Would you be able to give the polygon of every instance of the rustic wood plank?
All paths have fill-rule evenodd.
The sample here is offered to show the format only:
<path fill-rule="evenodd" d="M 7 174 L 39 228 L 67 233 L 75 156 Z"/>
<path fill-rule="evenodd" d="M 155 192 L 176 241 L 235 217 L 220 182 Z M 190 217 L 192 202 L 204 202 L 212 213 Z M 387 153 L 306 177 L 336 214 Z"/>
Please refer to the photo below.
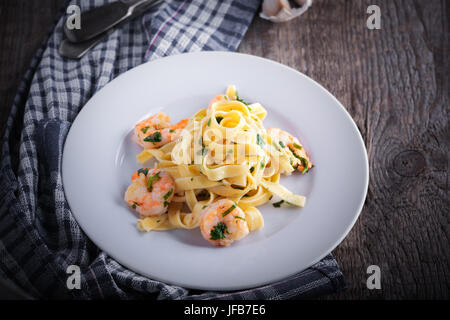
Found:
<path fill-rule="evenodd" d="M 448 298 L 450 292 L 448 223 L 449 199 L 448 194 L 449 106 L 448 61 L 448 4 L 444 1 L 377 1 L 382 11 L 382 30 L 368 30 L 366 9 L 374 1 L 334 1 L 316 0 L 312 8 L 298 20 L 285 24 L 273 25 L 259 19 L 255 20 L 240 47 L 239 51 L 269 58 L 291 66 L 321 83 L 345 105 L 361 131 L 368 150 L 371 171 L 369 191 L 364 209 L 354 228 L 335 252 L 347 279 L 349 288 L 345 292 L 326 298 Z M 382 274 L 382 290 L 368 290 L 366 286 L 366 268 L 373 264 L 380 265 Z"/>

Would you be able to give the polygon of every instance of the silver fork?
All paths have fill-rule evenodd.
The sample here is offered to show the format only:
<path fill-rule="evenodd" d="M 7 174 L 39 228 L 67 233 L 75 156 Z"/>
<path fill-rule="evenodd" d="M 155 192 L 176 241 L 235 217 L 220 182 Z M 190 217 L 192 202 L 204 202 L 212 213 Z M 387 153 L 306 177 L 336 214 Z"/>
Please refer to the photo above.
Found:
<path fill-rule="evenodd" d="M 130 1 L 118 1 L 102 6 L 93 9 L 82 13 L 80 18 L 81 20 L 81 29 L 69 29 L 65 24 L 64 31 L 67 39 L 63 40 L 59 48 L 59 53 L 66 58 L 79 59 L 87 52 L 101 41 L 114 30 L 114 28 L 138 16 L 151 7 L 160 3 L 163 0 L 132 0 Z"/>

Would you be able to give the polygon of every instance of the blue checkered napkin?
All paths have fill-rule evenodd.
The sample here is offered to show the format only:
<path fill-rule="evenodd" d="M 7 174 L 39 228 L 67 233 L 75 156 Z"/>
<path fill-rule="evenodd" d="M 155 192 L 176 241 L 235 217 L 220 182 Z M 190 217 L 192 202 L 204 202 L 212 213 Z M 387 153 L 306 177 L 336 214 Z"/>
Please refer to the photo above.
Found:
<path fill-rule="evenodd" d="M 258 0 L 241 1 L 237 0 L 206 1 L 198 0 L 171 0 L 161 4 L 115 31 L 79 61 L 64 59 L 58 53 L 58 47 L 62 39 L 62 29 L 65 18 L 61 17 L 46 41 L 36 55 L 17 94 L 7 126 L 3 142 L 0 169 L 0 276 L 11 280 L 20 288 L 35 298 L 82 299 L 104 298 L 213 299 L 279 299 L 307 297 L 337 291 L 344 287 L 343 276 L 334 258 L 330 255 L 304 272 L 274 284 L 242 292 L 224 293 L 200 292 L 166 284 L 144 277 L 124 268 L 96 247 L 84 234 L 73 217 L 64 195 L 61 178 L 61 159 L 64 141 L 70 127 L 81 108 L 93 94 L 118 75 L 146 61 L 178 53 L 205 50 L 236 50 L 260 4 Z M 78 265 L 81 269 L 81 290 L 68 290 L 66 269 L 70 265 Z M 89 1 L 69 1 L 79 5 L 84 10 L 104 4 L 109 0 Z"/>

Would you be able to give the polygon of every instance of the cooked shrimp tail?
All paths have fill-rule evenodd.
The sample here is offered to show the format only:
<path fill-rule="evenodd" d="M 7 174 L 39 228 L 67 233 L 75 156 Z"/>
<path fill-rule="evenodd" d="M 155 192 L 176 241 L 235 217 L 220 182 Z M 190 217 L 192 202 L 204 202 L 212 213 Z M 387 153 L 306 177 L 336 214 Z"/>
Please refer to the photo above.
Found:
<path fill-rule="evenodd" d="M 298 139 L 287 132 L 278 128 L 271 128 L 266 131 L 273 141 L 273 142 L 278 145 L 282 148 L 287 148 L 291 157 L 291 165 L 295 168 L 303 174 L 304 174 L 314 167 L 314 166 L 308 154 Z"/>
<path fill-rule="evenodd" d="M 138 143 L 146 149 L 151 149 L 158 148 L 168 143 L 176 140 L 180 134 L 182 129 L 185 128 L 188 122 L 188 119 L 181 120 L 180 122 L 173 126 L 170 125 L 170 116 L 169 116 L 162 112 L 160 112 L 140 122 L 135 126 L 135 136 Z"/>

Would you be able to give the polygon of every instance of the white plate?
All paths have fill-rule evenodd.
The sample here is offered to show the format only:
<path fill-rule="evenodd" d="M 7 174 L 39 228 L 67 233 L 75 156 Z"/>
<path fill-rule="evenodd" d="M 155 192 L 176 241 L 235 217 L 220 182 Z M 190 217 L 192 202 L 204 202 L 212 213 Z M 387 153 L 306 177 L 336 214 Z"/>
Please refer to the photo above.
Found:
<path fill-rule="evenodd" d="M 81 227 L 94 243 L 124 266 L 151 278 L 184 287 L 211 290 L 234 290 L 264 285 L 297 273 L 321 259 L 341 242 L 354 224 L 363 206 L 368 186 L 368 162 L 364 144 L 356 125 L 341 104 L 321 86 L 301 73 L 275 62 L 249 55 L 220 52 L 202 52 L 173 56 L 144 64 L 125 73 L 104 87 L 82 109 L 72 126 L 65 144 L 63 158 L 63 178 L 65 193 L 71 209 Z M 205 107 L 210 99 L 218 93 L 223 93 L 229 84 L 235 84 L 242 98 L 251 102 L 260 102 L 268 111 L 265 127 L 280 127 L 297 136 L 309 152 L 316 167 L 308 174 L 282 178 L 282 184 L 294 192 L 308 197 L 304 209 L 276 209 L 270 204 L 260 207 L 265 220 L 265 228 L 225 248 L 214 248 L 201 237 L 199 229 L 144 233 L 136 229 L 136 216 L 124 205 L 123 196 L 132 173 L 140 167 L 135 157 L 141 149 L 131 141 L 132 128 L 137 121 L 161 110 L 172 116 L 173 122 L 189 116 L 199 109 Z"/>

